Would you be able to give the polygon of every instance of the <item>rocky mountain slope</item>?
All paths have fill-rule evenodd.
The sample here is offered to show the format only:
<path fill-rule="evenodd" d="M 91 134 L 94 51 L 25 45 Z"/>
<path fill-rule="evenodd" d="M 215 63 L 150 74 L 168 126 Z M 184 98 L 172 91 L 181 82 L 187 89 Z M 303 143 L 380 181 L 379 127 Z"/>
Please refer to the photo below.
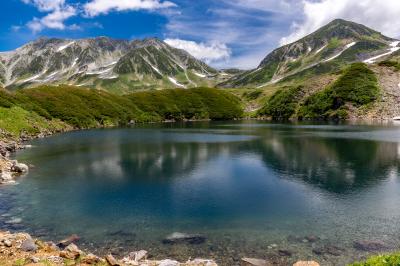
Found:
<path fill-rule="evenodd" d="M 179 87 L 183 88 L 196 87 L 204 85 L 212 85 L 218 72 L 204 63 L 196 59 L 185 51 L 173 48 L 164 42 L 155 38 L 131 41 L 110 39 L 106 37 L 77 40 L 52 39 L 44 38 L 39 39 L 13 51 L 0 53 L 0 85 L 10 89 L 15 88 L 34 86 L 38 84 L 66 84 L 106 89 L 116 92 L 126 92 L 138 89 L 154 89 Z"/>
<path fill-rule="evenodd" d="M 272 52 L 262 61 L 257 69 L 244 72 L 220 84 L 221 87 L 262 87 L 280 81 L 285 78 L 315 67 L 321 69 L 318 71 L 324 71 L 324 68 L 331 70 L 333 65 L 339 66 L 355 62 L 364 62 L 370 64 L 386 58 L 400 50 L 399 41 L 385 36 L 380 33 L 362 25 L 339 19 L 337 19 L 313 33 L 293 43 L 284 46 L 277 49 Z"/>

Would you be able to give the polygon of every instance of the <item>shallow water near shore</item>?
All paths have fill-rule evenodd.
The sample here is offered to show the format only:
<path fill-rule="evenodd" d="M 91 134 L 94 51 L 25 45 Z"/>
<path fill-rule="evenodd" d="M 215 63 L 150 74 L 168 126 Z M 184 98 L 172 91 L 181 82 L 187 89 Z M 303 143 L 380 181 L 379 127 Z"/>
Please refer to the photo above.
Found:
<path fill-rule="evenodd" d="M 395 125 L 277 124 L 251 121 L 247 122 L 206 122 L 179 124 L 143 125 L 130 128 L 95 130 L 72 132 L 32 141 L 33 148 L 20 151 L 15 155 L 19 161 L 33 165 L 28 174 L 18 180 L 19 185 L 0 187 L 0 228 L 26 231 L 43 239 L 56 240 L 74 234 L 81 235 L 80 246 L 93 252 L 102 253 L 110 250 L 120 256 L 135 250 L 145 249 L 156 258 L 171 258 L 179 260 L 197 257 L 213 258 L 222 265 L 239 265 L 241 257 L 265 258 L 285 265 L 300 259 L 314 259 L 325 265 L 342 265 L 378 252 L 400 249 L 400 127 Z M 196 245 L 187 244 L 165 245 L 161 240 L 173 232 L 204 235 L 207 239 L 205 243 Z M 386 246 L 383 250 L 371 252 L 354 249 L 354 241 L 381 241 Z"/>

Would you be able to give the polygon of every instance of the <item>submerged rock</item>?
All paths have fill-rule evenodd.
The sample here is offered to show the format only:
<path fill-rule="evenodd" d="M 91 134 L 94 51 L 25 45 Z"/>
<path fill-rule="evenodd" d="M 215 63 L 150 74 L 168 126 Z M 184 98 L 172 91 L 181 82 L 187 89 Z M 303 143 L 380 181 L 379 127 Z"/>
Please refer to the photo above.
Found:
<path fill-rule="evenodd" d="M 216 262 L 212 260 L 200 259 L 196 259 L 194 260 L 190 260 L 184 265 L 189 266 L 218 266 Z"/>
<path fill-rule="evenodd" d="M 127 264 L 136 264 L 140 261 L 147 258 L 147 256 L 148 252 L 144 250 L 140 250 L 140 251 L 131 252 L 130 254 L 122 259 L 122 263 L 123 262 Z"/>
<path fill-rule="evenodd" d="M 203 236 L 199 235 L 192 235 L 176 232 L 168 236 L 164 239 L 162 241 L 163 244 L 201 244 L 205 242 L 206 240 L 207 239 Z"/>
<path fill-rule="evenodd" d="M 278 249 L 278 254 L 281 256 L 291 257 L 293 254 L 293 252 L 289 250 L 284 249 L 280 249 L 279 251 Z"/>
<path fill-rule="evenodd" d="M 262 259 L 250 258 L 242 258 L 241 261 L 241 266 L 270 266 L 271 264 L 267 261 Z"/>
<path fill-rule="evenodd" d="M 316 236 L 312 235 L 308 236 L 305 237 L 305 238 L 308 242 L 313 243 L 314 243 L 320 240 L 320 238 Z"/>
<path fill-rule="evenodd" d="M 314 261 L 299 261 L 294 264 L 292 265 L 295 266 L 320 266 L 320 264 Z"/>
<path fill-rule="evenodd" d="M 387 249 L 387 247 L 384 242 L 377 240 L 363 240 L 361 241 L 355 241 L 353 246 L 354 246 L 355 249 L 363 251 L 377 251 Z"/>
<path fill-rule="evenodd" d="M 317 247 L 312 250 L 315 254 L 320 255 L 325 255 L 340 256 L 345 250 L 345 249 L 332 245 L 324 245 L 326 246 L 318 247 Z"/>
<path fill-rule="evenodd" d="M 161 266 L 179 266 L 180 264 L 179 262 L 174 260 L 167 259 L 165 260 L 160 261 L 158 265 Z"/>
<path fill-rule="evenodd" d="M 72 235 L 68 237 L 69 238 L 64 239 L 57 243 L 57 246 L 60 248 L 64 248 L 71 244 L 72 243 L 73 243 L 79 240 L 81 238 L 75 234 Z"/>

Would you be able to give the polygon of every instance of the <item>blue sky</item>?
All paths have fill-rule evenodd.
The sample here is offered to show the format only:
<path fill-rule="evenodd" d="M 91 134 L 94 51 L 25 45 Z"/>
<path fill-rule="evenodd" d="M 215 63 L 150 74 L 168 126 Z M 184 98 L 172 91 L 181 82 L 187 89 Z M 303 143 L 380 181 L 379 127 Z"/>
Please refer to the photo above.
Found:
<path fill-rule="evenodd" d="M 2 16 L 0 16 L 0 51 L 12 50 L 39 37 L 83 38 L 101 36 L 128 39 L 151 37 L 157 37 L 176 47 L 184 49 L 210 64 L 221 68 L 228 67 L 251 68 L 256 67 L 266 54 L 278 46 L 298 39 L 336 18 L 343 18 L 365 24 L 393 37 L 400 37 L 400 0 L 235 0 L 64 0 L 2 0 L 0 4 Z"/>

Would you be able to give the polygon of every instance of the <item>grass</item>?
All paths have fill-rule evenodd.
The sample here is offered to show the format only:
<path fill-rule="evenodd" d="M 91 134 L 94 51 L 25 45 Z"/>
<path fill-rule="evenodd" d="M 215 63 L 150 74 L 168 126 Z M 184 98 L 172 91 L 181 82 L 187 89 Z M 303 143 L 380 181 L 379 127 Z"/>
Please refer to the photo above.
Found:
<path fill-rule="evenodd" d="M 2 129 L 15 138 L 19 136 L 23 133 L 30 135 L 35 135 L 41 132 L 46 131 L 58 131 L 66 127 L 66 125 L 60 121 L 54 119 L 52 120 L 48 120 L 40 116 L 36 113 L 27 111 L 18 106 L 14 106 L 10 108 L 0 107 L 0 128 Z"/>
<path fill-rule="evenodd" d="M 363 262 L 357 262 L 350 265 L 348 266 L 399 266 L 400 264 L 400 253 L 396 253 L 394 254 L 384 255 L 380 255 L 372 257 L 367 260 Z"/>
<path fill-rule="evenodd" d="M 195 119 L 227 120 L 241 117 L 243 113 L 240 101 L 236 96 L 221 90 L 206 88 L 199 88 L 187 90 L 179 89 L 172 89 L 156 91 L 139 92 L 121 96 L 101 91 L 69 86 L 41 86 L 36 88 L 19 90 L 15 94 L 0 89 L 0 128 L 15 137 L 20 136 L 22 132 L 30 134 L 37 134 L 44 131 L 57 131 L 67 127 L 79 129 L 125 125 L 132 121 L 139 122 L 158 122 L 168 119 L 178 120 Z"/>

